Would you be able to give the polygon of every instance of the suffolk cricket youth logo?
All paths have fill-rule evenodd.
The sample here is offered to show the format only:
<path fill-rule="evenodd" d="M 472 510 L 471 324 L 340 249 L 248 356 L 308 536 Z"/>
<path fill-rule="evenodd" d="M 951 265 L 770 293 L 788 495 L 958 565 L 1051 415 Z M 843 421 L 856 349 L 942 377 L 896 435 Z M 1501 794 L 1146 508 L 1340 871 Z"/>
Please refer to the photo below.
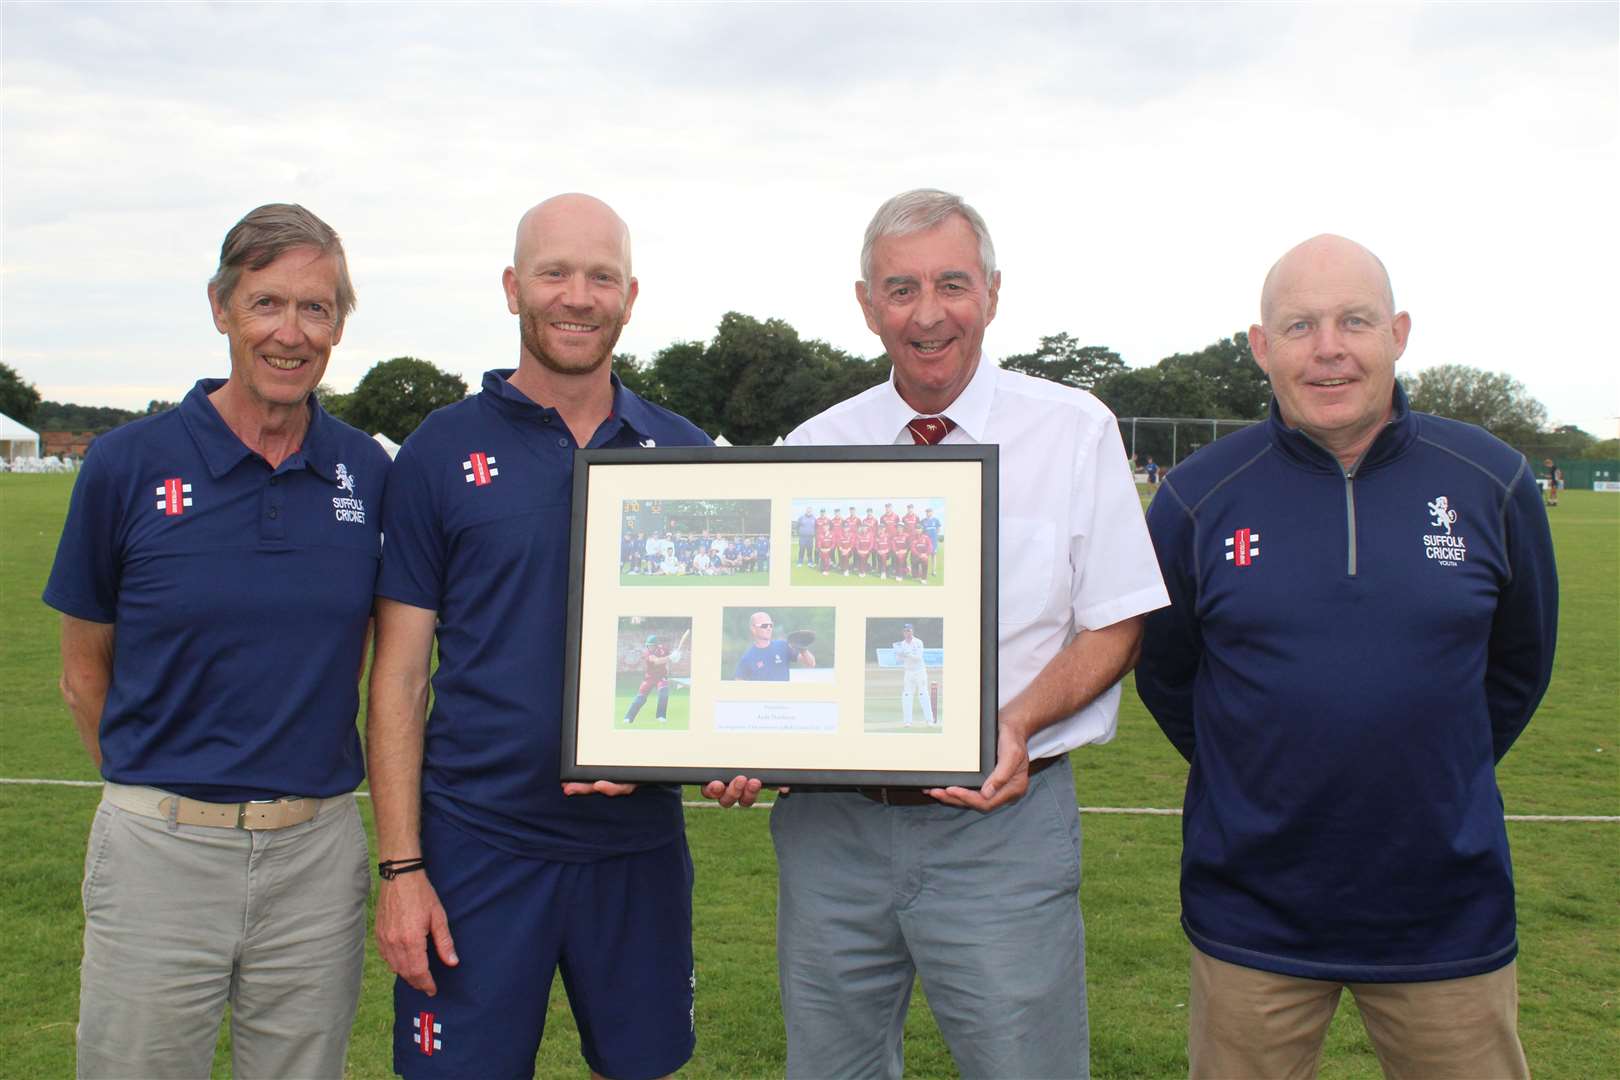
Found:
<path fill-rule="evenodd" d="M 1260 534 L 1248 528 L 1241 528 L 1236 530 L 1232 536 L 1225 539 L 1225 559 L 1238 567 L 1248 567 L 1260 553 L 1259 546 Z"/>
<path fill-rule="evenodd" d="M 481 452 L 471 452 L 468 458 L 461 463 L 464 473 L 464 481 L 479 486 L 488 485 L 499 473 L 494 456 Z"/>
<path fill-rule="evenodd" d="M 192 493 L 192 485 L 179 478 L 168 478 L 154 490 L 158 497 L 154 507 L 168 516 L 178 516 L 184 513 L 185 509 L 193 505 Z"/>
<path fill-rule="evenodd" d="M 1430 529 L 1443 528 L 1444 532 L 1433 532 L 1423 535 L 1425 559 L 1447 566 L 1458 566 L 1467 560 L 1466 538 L 1454 531 L 1459 519 L 1459 511 L 1452 506 L 1447 496 L 1441 495 L 1426 504 Z"/>

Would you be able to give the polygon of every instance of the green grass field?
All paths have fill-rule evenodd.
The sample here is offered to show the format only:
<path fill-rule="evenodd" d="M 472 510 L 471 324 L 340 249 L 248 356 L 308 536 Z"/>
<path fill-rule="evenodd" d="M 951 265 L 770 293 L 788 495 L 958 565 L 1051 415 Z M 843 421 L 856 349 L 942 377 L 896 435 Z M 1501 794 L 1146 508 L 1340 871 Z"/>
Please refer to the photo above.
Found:
<path fill-rule="evenodd" d="M 687 686 L 671 685 L 665 722 L 659 722 L 657 715 L 658 693 L 655 689 L 648 696 L 632 723 L 626 723 L 624 718 L 639 686 L 639 675 L 628 680 L 621 678 L 613 726 L 614 730 L 683 731 L 688 730 L 690 714 L 690 694 Z"/>
<path fill-rule="evenodd" d="M 1513 821 L 1509 823 L 1519 895 L 1521 1032 L 1534 1073 L 1552 1079 L 1620 1076 L 1620 874 L 1620 823 Z M 1620 497 L 1571 491 L 1551 514 L 1559 556 L 1563 601 L 1557 671 L 1547 701 L 1499 770 L 1507 812 L 1514 815 L 1620 815 L 1620 654 Z M 1085 813 L 1083 883 L 1094 1075 L 1100 1078 L 1185 1076 L 1186 942 L 1177 925 L 1178 818 Z M 0 1077 L 71 1077 L 82 915 L 79 894 L 86 834 L 99 795 L 93 787 L 0 785 L 0 923 L 11 976 L 0 982 Z M 724 812 L 707 807 L 688 811 L 688 831 L 696 868 L 697 1053 L 683 1077 L 778 1077 L 783 1071 L 783 1029 L 777 1005 L 774 948 L 775 872 L 766 810 Z M 0 475 L 0 760 L 0 776 L 91 781 L 95 778 L 57 696 L 56 617 L 38 599 L 60 529 L 72 478 Z M 1116 741 L 1074 755 L 1080 803 L 1087 807 L 1178 807 L 1187 770 L 1127 687 Z M 347 1071 L 354 1077 L 390 1076 L 391 978 L 371 950 Z M 1321 1075 L 1332 1080 L 1379 1077 L 1376 1061 L 1347 998 L 1328 1040 Z M 907 1073 L 918 1077 L 953 1076 L 954 1068 L 918 991 L 908 1018 Z M 561 985 L 554 987 L 548 1033 L 536 1066 L 541 1077 L 584 1077 Z M 230 1075 L 223 1044 L 214 1075 Z"/>
<path fill-rule="evenodd" d="M 939 724 L 931 727 L 925 724 L 921 701 L 914 702 L 911 728 L 904 726 L 904 713 L 902 701 L 904 674 L 900 668 L 884 668 L 875 663 L 867 663 L 865 673 L 864 726 L 866 731 L 914 734 L 940 734 L 943 730 L 943 702 L 934 715 Z M 944 695 L 942 671 L 931 667 L 928 671 L 929 682 L 940 684 L 940 697 Z"/>
<path fill-rule="evenodd" d="M 641 588 L 724 587 L 761 587 L 769 585 L 769 571 L 759 570 L 733 574 L 709 576 L 685 575 L 642 575 L 620 571 L 620 585 Z"/>

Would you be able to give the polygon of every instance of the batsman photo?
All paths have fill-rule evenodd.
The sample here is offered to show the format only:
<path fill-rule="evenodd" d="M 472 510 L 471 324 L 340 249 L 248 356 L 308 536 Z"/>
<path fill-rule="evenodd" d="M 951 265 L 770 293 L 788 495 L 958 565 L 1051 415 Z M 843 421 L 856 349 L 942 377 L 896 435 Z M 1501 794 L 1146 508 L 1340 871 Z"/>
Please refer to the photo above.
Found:
<path fill-rule="evenodd" d="M 868 733 L 938 734 L 943 730 L 942 697 L 944 650 L 938 645 L 943 639 L 943 617 L 883 617 L 866 619 L 864 660 L 865 692 L 864 723 Z"/>
<path fill-rule="evenodd" d="M 615 730 L 684 731 L 689 728 L 690 712 L 692 618 L 677 616 L 623 616 L 619 618 L 615 671 Z"/>

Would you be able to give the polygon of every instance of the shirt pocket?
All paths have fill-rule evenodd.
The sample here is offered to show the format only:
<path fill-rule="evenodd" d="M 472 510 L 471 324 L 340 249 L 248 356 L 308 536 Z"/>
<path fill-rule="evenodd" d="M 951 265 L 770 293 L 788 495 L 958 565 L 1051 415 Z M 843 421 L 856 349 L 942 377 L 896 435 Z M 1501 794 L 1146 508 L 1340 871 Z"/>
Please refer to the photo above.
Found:
<path fill-rule="evenodd" d="M 1004 516 L 1000 522 L 999 545 L 999 622 L 1005 626 L 1019 626 L 1030 622 L 1042 613 L 1049 602 L 1055 563 L 1053 538 L 1056 529 L 1051 521 Z"/>

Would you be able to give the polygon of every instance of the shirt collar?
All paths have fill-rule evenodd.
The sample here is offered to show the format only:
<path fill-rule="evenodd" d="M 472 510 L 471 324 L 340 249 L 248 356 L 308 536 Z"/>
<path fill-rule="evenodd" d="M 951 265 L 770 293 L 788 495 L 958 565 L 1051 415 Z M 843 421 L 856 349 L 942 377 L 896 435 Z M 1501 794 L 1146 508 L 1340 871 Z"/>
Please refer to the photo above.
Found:
<path fill-rule="evenodd" d="M 259 457 L 229 427 L 208 396 L 228 382 L 227 379 L 199 379 L 177 410 L 213 478 L 220 479 L 248 457 Z M 300 449 L 285 460 L 274 472 L 281 473 L 306 468 L 332 483 L 338 483 L 334 422 L 319 403 L 313 392 L 307 400 L 310 418 Z"/>
<path fill-rule="evenodd" d="M 984 442 L 988 431 L 991 406 L 994 398 L 995 384 L 1000 368 L 994 359 L 981 351 L 977 367 L 969 383 L 939 415 L 948 416 L 963 433 L 975 442 Z M 900 441 L 909 422 L 920 414 L 898 394 L 892 369 L 883 403 L 885 431 L 892 424 L 895 440 Z"/>
<path fill-rule="evenodd" d="M 610 374 L 613 395 L 612 410 L 591 440 L 593 444 L 604 444 L 616 435 L 620 427 L 628 427 L 644 441 L 655 422 L 650 407 L 638 396 L 624 386 L 616 374 Z M 534 421 L 546 417 L 560 417 L 555 408 L 535 402 L 509 382 L 516 369 L 493 369 L 484 374 L 482 389 L 499 410 L 514 419 Z"/>
<path fill-rule="evenodd" d="M 1398 381 L 1394 386 L 1391 416 L 1354 467 L 1354 474 L 1359 475 L 1401 455 L 1417 436 L 1417 425 L 1404 389 Z M 1345 471 L 1335 455 L 1302 430 L 1289 427 L 1282 418 L 1277 400 L 1274 395 L 1270 402 L 1268 422 L 1271 429 L 1273 442 L 1291 459 L 1316 469 L 1341 473 Z"/>

